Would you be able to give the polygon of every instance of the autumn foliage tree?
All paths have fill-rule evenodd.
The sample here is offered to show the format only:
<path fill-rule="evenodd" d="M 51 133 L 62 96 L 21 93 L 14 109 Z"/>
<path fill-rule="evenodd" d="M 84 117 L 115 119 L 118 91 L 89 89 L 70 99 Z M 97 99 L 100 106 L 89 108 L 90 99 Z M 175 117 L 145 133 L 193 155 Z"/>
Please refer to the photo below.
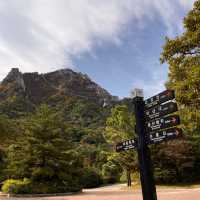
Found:
<path fill-rule="evenodd" d="M 200 2 L 199 0 L 194 3 L 194 7 L 183 20 L 185 30 L 184 33 L 174 39 L 166 38 L 166 42 L 163 48 L 163 51 L 161 55 L 161 62 L 164 63 L 165 62 L 169 64 L 169 79 L 166 85 L 169 88 L 175 89 L 176 93 L 176 98 L 180 105 L 182 109 L 181 110 L 182 118 L 184 123 L 184 127 L 187 133 L 199 135 L 200 131 Z"/>
<path fill-rule="evenodd" d="M 194 109 L 199 111 L 200 107 L 200 57 L 200 2 L 199 0 L 195 2 L 194 7 L 183 20 L 185 30 L 184 33 L 174 39 L 166 38 L 166 42 L 163 48 L 163 51 L 161 55 L 161 63 L 167 62 L 169 65 L 169 80 L 167 83 L 167 87 L 175 89 L 178 102 L 183 105 L 189 108 Z"/>
<path fill-rule="evenodd" d="M 181 122 L 184 133 L 184 137 L 181 142 L 170 142 L 164 146 L 162 150 L 158 150 L 157 155 L 162 155 L 162 161 L 165 157 L 167 164 L 162 164 L 164 168 L 159 171 L 163 173 L 167 166 L 173 173 L 174 181 L 181 182 L 179 181 L 198 180 L 200 179 L 199 170 L 200 138 L 200 0 L 197 0 L 194 4 L 193 8 L 183 20 L 184 28 L 184 32 L 180 35 L 173 39 L 167 38 L 160 58 L 161 63 L 168 63 L 169 67 L 169 78 L 166 84 L 167 88 L 174 89 L 176 92 L 176 99 L 179 105 L 179 113 L 181 117 Z M 172 159 L 174 164 L 168 164 Z M 168 149 L 173 148 L 173 153 Z M 190 173 L 193 176 L 189 176 Z"/>

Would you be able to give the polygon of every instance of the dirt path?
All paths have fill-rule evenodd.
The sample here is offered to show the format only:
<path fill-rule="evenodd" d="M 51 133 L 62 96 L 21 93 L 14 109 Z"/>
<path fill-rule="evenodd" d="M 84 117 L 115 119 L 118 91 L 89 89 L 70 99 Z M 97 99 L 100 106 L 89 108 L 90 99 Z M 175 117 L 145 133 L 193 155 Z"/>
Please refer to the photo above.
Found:
<path fill-rule="evenodd" d="M 142 195 L 140 190 L 129 190 L 125 189 L 124 185 L 120 184 L 109 186 L 94 189 L 90 189 L 84 190 L 82 194 L 66 196 L 58 197 L 47 197 L 27 198 L 20 198 L 20 200 L 142 200 Z M 171 188 L 173 189 L 158 189 L 157 192 L 158 196 L 158 200 L 200 200 L 200 188 L 186 189 L 175 189 Z M 7 200 L 9 199 L 4 197 L 0 197 L 0 200 Z M 19 198 L 9 198 L 11 200 L 19 200 Z"/>

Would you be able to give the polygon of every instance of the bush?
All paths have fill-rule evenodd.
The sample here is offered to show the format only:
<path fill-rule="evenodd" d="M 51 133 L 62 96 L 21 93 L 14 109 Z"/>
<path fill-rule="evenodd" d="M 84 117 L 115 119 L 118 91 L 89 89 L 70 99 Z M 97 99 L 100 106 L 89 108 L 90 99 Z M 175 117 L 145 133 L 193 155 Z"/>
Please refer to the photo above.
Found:
<path fill-rule="evenodd" d="M 81 191 L 82 188 L 81 187 L 78 183 L 72 181 L 68 182 L 63 181 L 63 182 L 55 180 L 56 181 L 51 180 L 53 181 L 45 182 L 36 182 L 32 183 L 32 193 L 35 194 L 47 194 L 62 193 L 73 192 L 77 192 Z"/>
<path fill-rule="evenodd" d="M 22 180 L 9 179 L 3 182 L 2 191 L 3 193 L 18 194 L 24 194 L 31 193 L 31 181 L 28 179 L 25 178 Z"/>
<path fill-rule="evenodd" d="M 93 188 L 98 186 L 102 184 L 102 179 L 100 175 L 97 171 L 96 169 L 92 168 L 86 168 L 85 170 L 84 168 L 84 173 L 82 179 L 82 184 L 84 188 Z"/>
<path fill-rule="evenodd" d="M 178 182 L 177 179 L 175 170 L 155 168 L 154 171 L 155 179 L 156 183 L 161 184 L 174 184 Z"/>
<path fill-rule="evenodd" d="M 16 194 L 41 194 L 60 193 L 65 193 L 70 191 L 71 192 L 77 192 L 82 190 L 81 186 L 75 182 L 74 184 L 69 183 L 65 183 L 56 181 L 48 182 L 33 182 L 26 178 L 22 180 L 9 179 L 3 182 L 2 191 L 3 193 Z"/>
<path fill-rule="evenodd" d="M 104 182 L 104 183 L 109 184 L 107 183 L 111 184 L 109 183 L 115 183 L 120 181 L 120 178 L 122 174 L 122 168 L 118 165 L 111 161 L 107 162 L 106 164 L 104 164 L 102 168 L 103 168 L 102 171 Z"/>
<path fill-rule="evenodd" d="M 0 151 L 0 188 L 2 184 L 2 183 L 6 178 L 5 179 L 6 176 L 4 172 L 5 166 L 6 166 L 5 161 L 5 153 L 1 148 Z"/>

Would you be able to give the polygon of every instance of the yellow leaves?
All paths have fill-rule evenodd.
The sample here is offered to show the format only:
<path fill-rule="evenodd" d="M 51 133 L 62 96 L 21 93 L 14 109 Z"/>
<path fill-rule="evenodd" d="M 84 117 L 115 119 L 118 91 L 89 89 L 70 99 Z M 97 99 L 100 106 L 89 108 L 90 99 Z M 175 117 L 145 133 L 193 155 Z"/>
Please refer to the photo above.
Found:
<path fill-rule="evenodd" d="M 193 107 L 200 108 L 200 1 L 197 1 L 193 9 L 187 15 L 184 20 L 186 30 L 183 34 L 173 39 L 166 39 L 166 42 L 163 48 L 163 51 L 161 55 L 161 63 L 167 62 L 169 65 L 169 80 L 167 84 L 168 87 L 176 90 L 177 97 L 177 101 L 182 104 Z"/>

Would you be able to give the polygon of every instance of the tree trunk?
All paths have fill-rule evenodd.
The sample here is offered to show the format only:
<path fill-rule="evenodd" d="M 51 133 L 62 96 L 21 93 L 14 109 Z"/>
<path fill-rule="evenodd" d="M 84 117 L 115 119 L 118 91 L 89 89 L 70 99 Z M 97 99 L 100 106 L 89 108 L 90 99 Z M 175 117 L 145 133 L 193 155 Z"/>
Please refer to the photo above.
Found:
<path fill-rule="evenodd" d="M 180 173 L 178 168 L 175 168 L 176 174 L 176 179 L 178 182 L 179 183 L 183 182 L 182 181 L 182 177 Z"/>
<path fill-rule="evenodd" d="M 127 170 L 127 186 L 130 187 L 131 187 L 131 175 L 130 170 Z"/>

